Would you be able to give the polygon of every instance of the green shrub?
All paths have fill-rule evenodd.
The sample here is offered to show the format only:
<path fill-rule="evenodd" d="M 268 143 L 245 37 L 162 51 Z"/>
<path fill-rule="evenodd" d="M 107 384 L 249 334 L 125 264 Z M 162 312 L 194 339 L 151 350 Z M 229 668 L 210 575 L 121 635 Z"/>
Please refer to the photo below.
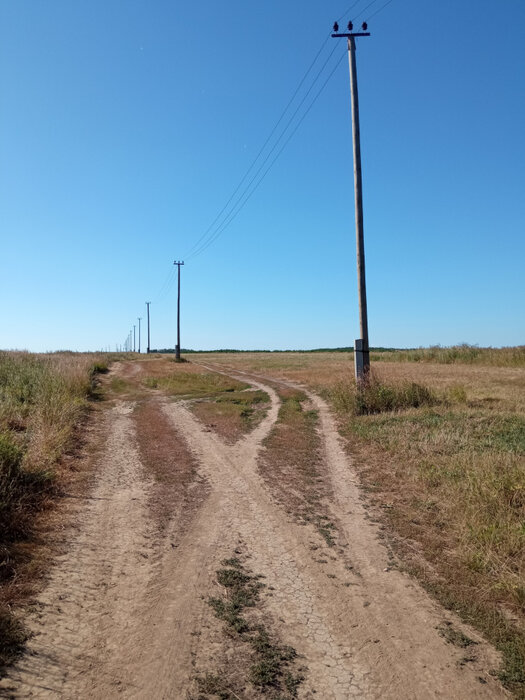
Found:
<path fill-rule="evenodd" d="M 438 403 L 438 399 L 430 388 L 415 382 L 405 382 L 401 384 L 389 384 L 370 377 L 368 382 L 361 385 L 353 383 L 345 383 L 337 385 L 332 391 L 332 399 L 339 410 L 356 415 L 366 415 L 397 411 L 424 406 L 430 406 Z"/>

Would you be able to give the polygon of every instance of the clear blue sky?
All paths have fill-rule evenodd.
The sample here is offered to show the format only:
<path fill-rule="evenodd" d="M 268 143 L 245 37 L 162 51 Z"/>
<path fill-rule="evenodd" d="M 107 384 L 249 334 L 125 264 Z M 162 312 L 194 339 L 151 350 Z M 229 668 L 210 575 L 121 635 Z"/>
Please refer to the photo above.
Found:
<path fill-rule="evenodd" d="M 182 346 L 196 348 L 305 348 L 351 345 L 359 333 L 358 321 L 348 63 L 345 58 L 256 192 L 221 236 L 200 255 L 188 254 L 221 210 L 259 150 L 322 44 L 321 55 L 275 135 L 275 141 L 337 41 L 327 38 L 334 20 L 350 6 L 350 0 L 187 2 L 168 0 L 0 0 L 0 228 L 2 239 L 0 294 L 2 310 L 0 348 L 91 350 L 122 343 L 137 317 L 147 315 L 144 302 L 151 299 L 152 347 L 173 347 L 176 337 L 176 288 L 171 277 L 174 259 L 188 260 L 182 271 Z M 369 19 L 370 38 L 359 40 L 357 53 L 362 137 L 365 237 L 371 344 L 401 347 L 465 342 L 493 346 L 525 344 L 525 1 L 393 0 L 372 18 L 387 0 L 359 0 L 346 18 Z M 335 53 L 297 115 L 299 119 L 346 48 L 340 39 Z"/>

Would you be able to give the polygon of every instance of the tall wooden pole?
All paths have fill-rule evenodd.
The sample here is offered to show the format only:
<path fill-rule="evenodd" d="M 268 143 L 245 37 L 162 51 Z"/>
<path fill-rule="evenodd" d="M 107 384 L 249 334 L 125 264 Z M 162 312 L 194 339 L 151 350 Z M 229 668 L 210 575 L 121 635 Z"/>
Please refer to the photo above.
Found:
<path fill-rule="evenodd" d="M 347 38 L 349 58 L 352 117 L 355 205 L 356 237 L 360 332 L 361 338 L 355 340 L 354 346 L 355 368 L 356 380 L 360 383 L 366 381 L 370 370 L 368 326 L 365 269 L 364 236 L 363 227 L 362 182 L 359 113 L 359 103 L 358 98 L 355 37 L 369 37 L 367 22 L 362 23 L 362 32 L 354 32 L 351 20 L 348 24 L 348 32 L 339 33 L 339 24 L 335 22 L 332 35 L 333 38 Z"/>
<path fill-rule="evenodd" d="M 146 302 L 147 310 L 147 339 L 148 337 L 147 346 L 147 354 L 151 353 L 150 352 L 150 303 L 152 302 Z"/>
<path fill-rule="evenodd" d="M 180 271 L 181 265 L 185 265 L 183 261 L 175 261 L 174 264 L 178 266 L 178 287 L 177 310 L 177 335 L 176 356 L 176 360 L 180 360 Z"/>
<path fill-rule="evenodd" d="M 357 78 L 355 36 L 348 36 L 348 44 L 352 114 L 353 151 L 354 165 L 355 214 L 358 288 L 360 327 L 361 338 L 355 341 L 355 361 L 356 377 L 358 381 L 364 380 L 370 371 L 367 306 L 366 289 L 365 260 L 363 222 L 362 181 L 360 137 L 359 108 Z"/>

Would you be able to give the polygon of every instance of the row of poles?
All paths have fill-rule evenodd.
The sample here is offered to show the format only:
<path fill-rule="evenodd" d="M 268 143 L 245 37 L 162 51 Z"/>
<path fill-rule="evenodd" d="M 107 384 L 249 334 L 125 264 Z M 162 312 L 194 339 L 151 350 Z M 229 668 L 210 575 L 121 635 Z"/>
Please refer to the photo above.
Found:
<path fill-rule="evenodd" d="M 354 342 L 355 374 L 358 382 L 367 381 L 370 369 L 368 326 L 366 288 L 363 220 L 362 185 L 359 109 L 357 81 L 356 54 L 356 37 L 369 37 L 368 26 L 364 22 L 362 26 L 362 32 L 353 32 L 353 24 L 349 22 L 347 32 L 339 33 L 339 26 L 336 21 L 333 28 L 332 38 L 346 38 L 348 46 L 350 78 L 354 172 L 355 212 L 357 263 L 359 313 L 361 337 Z M 173 261 L 178 268 L 177 329 L 176 359 L 180 360 L 180 269 L 184 261 Z M 124 346 L 126 351 L 136 351 L 136 324 L 127 336 Z M 146 302 L 147 310 L 148 341 L 147 352 L 150 353 L 150 317 L 149 310 L 150 302 Z M 141 316 L 138 320 L 138 352 L 141 353 Z"/>
<path fill-rule="evenodd" d="M 137 324 L 133 324 L 133 329 L 129 332 L 122 348 L 124 352 L 136 352 L 141 353 L 141 325 L 142 317 L 138 317 L 138 346 L 136 332 Z M 177 343 L 175 349 L 176 359 L 180 361 L 180 288 L 180 268 L 184 265 L 184 261 L 174 261 L 174 265 L 178 267 L 177 322 Z M 150 307 L 151 301 L 145 302 L 147 310 L 147 354 L 151 353 L 150 336 Z"/>

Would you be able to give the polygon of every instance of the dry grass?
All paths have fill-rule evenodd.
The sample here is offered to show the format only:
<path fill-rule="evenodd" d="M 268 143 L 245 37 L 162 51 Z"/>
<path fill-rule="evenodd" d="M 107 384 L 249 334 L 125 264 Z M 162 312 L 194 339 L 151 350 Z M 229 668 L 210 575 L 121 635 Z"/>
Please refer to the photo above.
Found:
<path fill-rule="evenodd" d="M 355 389 L 352 354 L 336 353 L 214 356 L 213 362 L 276 377 L 286 377 L 313 387 L 332 402 L 368 496 L 381 509 L 405 566 L 446 605 L 459 611 L 467 621 L 479 628 L 503 653 L 502 681 L 519 697 L 525 697 L 525 430 L 525 370 L 523 366 L 523 348 L 471 352 L 467 347 L 460 352 L 431 349 L 421 355 L 385 353 L 374 365 L 377 386 L 365 403 L 374 410 L 363 410 L 363 398 Z M 415 384 L 428 400 L 412 402 L 398 399 L 407 395 L 406 388 Z"/>
<path fill-rule="evenodd" d="M 139 400 L 134 408 L 133 417 L 141 462 L 155 480 L 150 492 L 149 506 L 160 531 L 164 532 L 170 523 L 177 522 L 177 532 L 184 531 L 207 493 L 207 485 L 198 477 L 197 462 L 188 447 L 164 412 L 160 403 L 153 398 L 148 401 Z M 170 539 L 173 545 L 176 538 L 175 528 L 170 527 Z"/>
<path fill-rule="evenodd" d="M 481 348 L 477 346 L 463 344 L 458 346 L 446 347 L 436 346 L 411 350 L 403 350 L 371 353 L 371 362 L 418 362 L 448 364 L 471 364 L 504 367 L 525 367 L 525 346 L 498 348 Z"/>
<path fill-rule="evenodd" d="M 330 547 L 334 545 L 334 526 L 327 514 L 324 505 L 324 500 L 328 495 L 327 480 L 322 477 L 323 463 L 320 438 L 317 431 L 318 413 L 309 406 L 305 393 L 296 390 L 275 387 L 282 402 L 277 421 L 264 443 L 264 451 L 259 462 L 260 472 L 277 501 L 283 504 L 287 512 L 294 515 L 301 524 L 311 523 Z"/>
<path fill-rule="evenodd" d="M 3 588 L 0 603 L 0 667 L 18 651 L 25 635 L 11 613 L 13 589 L 8 583 L 19 574 L 19 567 L 23 562 L 27 569 L 32 556 L 31 540 L 36 515 L 47 507 L 60 486 L 55 468 L 63 454 L 73 445 L 75 432 L 84 416 L 89 400 L 97 397 L 96 374 L 107 370 L 109 357 L 97 354 L 56 353 L 44 355 L 34 355 L 23 352 L 0 352 L 0 582 Z"/>
<path fill-rule="evenodd" d="M 194 369 L 187 371 L 185 365 L 174 365 L 174 367 L 184 367 L 184 369 L 176 369 L 166 376 L 147 376 L 143 381 L 148 388 L 159 389 L 170 395 L 191 398 L 199 398 L 216 395 L 225 392 L 241 391 L 249 387 L 247 385 L 223 375 Z"/>
<path fill-rule="evenodd" d="M 228 442 L 232 444 L 245 434 L 253 429 L 265 416 L 270 402 L 269 396 L 265 392 L 258 390 L 252 391 L 228 391 L 212 399 L 196 401 L 191 408 L 192 412 L 204 423 L 220 435 Z"/>

